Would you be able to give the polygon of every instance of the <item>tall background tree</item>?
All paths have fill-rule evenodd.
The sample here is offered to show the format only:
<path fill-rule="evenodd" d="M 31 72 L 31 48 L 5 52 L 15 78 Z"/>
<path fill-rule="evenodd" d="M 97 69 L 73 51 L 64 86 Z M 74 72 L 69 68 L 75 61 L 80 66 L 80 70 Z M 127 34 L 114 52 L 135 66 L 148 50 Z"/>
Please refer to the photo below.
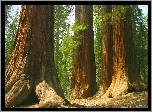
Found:
<path fill-rule="evenodd" d="M 54 59 L 54 6 L 52 5 L 44 5 L 46 6 L 40 5 L 23 5 L 21 11 L 20 18 L 14 45 L 15 47 L 11 55 L 9 63 L 5 73 L 5 107 L 9 107 L 18 105 L 27 100 L 34 102 L 34 101 L 38 100 L 39 104 L 39 107 L 50 107 L 60 105 L 64 103 L 64 95 L 60 85 L 55 66 Z M 34 96 L 38 99 L 33 99 L 35 98 L 32 96 Z M 32 102 L 27 102 L 30 103 Z"/>
<path fill-rule="evenodd" d="M 132 29 L 134 43 L 136 60 L 138 69 L 140 72 L 138 75 L 140 76 L 143 82 L 147 85 L 148 83 L 148 23 L 147 25 L 148 21 L 147 17 L 149 16 L 143 14 L 142 11 L 138 5 L 131 5 L 130 8 L 131 11 Z M 106 30 L 104 26 L 104 29 L 101 28 L 101 18 L 105 18 L 105 20 L 106 20 L 112 16 L 113 14 L 113 16 L 119 13 L 120 13 L 120 9 L 123 13 L 123 8 L 119 7 L 119 12 L 118 10 L 111 12 L 113 13 L 108 13 L 103 17 L 104 16 L 100 13 L 104 11 L 105 10 L 101 10 L 101 8 L 99 8 L 103 6 L 94 5 L 94 23 L 95 29 L 94 27 L 95 37 L 95 44 L 94 44 L 96 59 L 96 67 L 97 83 L 100 87 L 100 80 L 102 83 L 103 79 L 99 80 L 100 78 L 98 74 L 101 74 L 100 71 L 104 71 L 103 68 L 101 70 L 100 63 L 103 63 L 100 57 L 102 58 L 103 56 L 102 54 L 102 57 L 99 49 L 101 48 L 97 46 L 102 46 L 101 49 L 104 45 L 101 43 L 100 39 L 103 39 L 100 37 L 103 37 L 102 34 L 103 36 L 102 32 Z M 101 91 L 99 90 L 96 95 L 97 96 L 101 96 Z M 109 77 L 105 79 L 108 80 Z M 106 24 L 109 24 L 110 20 L 109 22 Z M 113 22 L 111 21 L 112 23 L 110 24 L 113 24 Z M 103 19 L 102 22 L 104 22 Z M 102 79 L 102 74 L 101 76 Z M 142 63 L 141 61 L 142 59 Z M 98 31 L 99 30 L 101 31 Z"/>
<path fill-rule="evenodd" d="M 110 5 L 103 5 L 101 9 L 102 13 L 102 47 L 101 45 L 102 49 L 102 55 L 99 55 L 102 57 L 101 68 L 100 85 L 100 87 L 96 95 L 97 96 L 99 95 L 100 96 L 104 94 L 109 87 L 112 81 L 113 67 L 112 69 L 113 65 L 113 38 L 112 34 L 113 36 L 112 25 L 112 16 L 108 16 L 112 13 L 112 6 Z"/>
<path fill-rule="evenodd" d="M 114 48 L 113 67 L 113 71 L 112 82 L 105 95 L 109 97 L 116 97 L 119 95 L 125 94 L 129 92 L 136 91 L 141 91 L 146 90 L 146 86 L 144 84 L 141 80 L 139 76 L 139 71 L 138 66 L 135 59 L 135 49 L 134 45 L 132 28 L 131 15 L 131 10 L 130 6 L 120 6 L 114 5 L 113 8 L 113 12 L 114 10 L 115 14 L 113 18 L 113 38 L 114 38 L 113 42 Z M 131 52 L 130 53 L 130 48 L 133 51 Z"/>
<path fill-rule="evenodd" d="M 75 19 L 85 24 L 86 25 L 86 29 L 75 32 L 75 36 L 74 38 L 80 39 L 80 43 L 74 50 L 73 61 L 72 74 L 70 90 L 70 98 L 73 99 L 85 98 L 94 95 L 96 91 L 96 84 L 95 67 L 95 63 L 94 48 L 93 23 L 93 6 L 91 5 L 76 5 L 75 8 Z"/>
<path fill-rule="evenodd" d="M 80 43 L 78 39 L 72 37 L 71 34 L 71 27 L 73 26 L 76 28 L 73 31 L 77 32 L 78 31 L 86 29 L 81 27 L 85 24 L 84 23 L 71 25 L 71 20 L 73 19 L 69 19 L 69 15 L 73 12 L 74 6 L 68 5 L 55 5 L 55 13 L 54 11 L 55 20 L 54 33 L 55 45 L 54 54 L 55 64 L 57 68 L 57 73 L 66 98 L 70 98 L 68 93 L 70 86 L 70 80 L 72 72 L 72 68 L 71 63 L 72 65 L 73 48 L 74 48 Z M 144 83 L 148 84 L 148 31 L 148 18 L 147 20 L 148 15 L 143 15 L 141 9 L 139 9 L 139 6 L 135 5 L 131 5 L 131 13 L 133 36 L 135 48 L 136 59 L 140 73 L 139 74 L 144 82 Z M 104 23 L 105 21 L 101 21 L 102 14 L 101 5 L 94 5 L 93 8 L 93 14 L 94 40 L 94 51 L 95 55 L 96 71 L 96 80 L 99 87 L 102 80 L 100 80 L 100 75 L 103 69 L 101 69 L 102 58 L 101 51 L 102 45 L 101 41 L 102 37 L 102 33 L 107 30 L 104 28 L 102 31 L 102 22 Z M 10 12 L 12 11 L 12 7 L 8 5 L 8 6 L 5 7 L 5 29 L 6 27 L 5 34 L 5 68 L 6 68 L 10 57 L 9 57 L 14 47 L 13 46 L 13 41 L 15 36 L 17 24 L 18 24 L 17 19 L 18 21 L 18 13 L 16 12 L 15 16 L 11 17 Z M 37 101 L 38 102 L 37 96 L 35 95 L 35 91 L 32 91 L 30 97 L 26 99 L 32 99 L 34 98 L 33 102 Z M 112 14 L 109 13 L 105 14 L 105 18 L 108 18 L 104 20 L 106 20 L 111 16 L 109 15 L 116 15 L 113 13 L 121 13 L 117 11 L 113 11 Z M 101 94 L 101 90 L 100 92 L 98 91 L 99 94 Z M 10 21 L 11 18 L 14 21 Z"/>

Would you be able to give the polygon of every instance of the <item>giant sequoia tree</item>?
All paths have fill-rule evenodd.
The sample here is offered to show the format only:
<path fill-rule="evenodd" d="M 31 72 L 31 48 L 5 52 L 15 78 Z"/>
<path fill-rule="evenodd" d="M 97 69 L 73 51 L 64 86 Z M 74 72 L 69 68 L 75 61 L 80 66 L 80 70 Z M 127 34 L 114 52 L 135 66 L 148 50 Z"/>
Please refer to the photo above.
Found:
<path fill-rule="evenodd" d="M 134 46 L 133 39 L 132 31 L 131 14 L 130 6 L 126 6 L 120 7 L 116 5 L 113 6 L 113 11 L 116 12 L 113 18 L 113 44 L 114 48 L 113 61 L 113 67 L 112 82 L 110 86 L 104 95 L 105 96 L 112 97 L 116 97 L 119 95 L 124 94 L 128 92 L 135 91 L 142 91 L 146 89 L 146 87 L 142 82 L 139 76 L 139 71 L 136 63 L 135 56 Z"/>
<path fill-rule="evenodd" d="M 70 90 L 71 88 L 71 99 L 81 98 L 85 98 L 91 96 L 93 96 L 96 91 L 96 86 L 95 65 L 94 46 L 93 27 L 93 6 L 91 5 L 76 5 L 75 8 L 75 18 L 79 21 L 84 23 L 88 25 L 87 29 L 83 30 L 80 30 L 76 35 L 75 33 L 75 38 L 80 38 L 80 44 L 74 49 L 73 62 L 72 72 L 71 85 Z"/>
<path fill-rule="evenodd" d="M 112 74 L 113 58 L 113 40 L 112 31 L 111 16 L 110 18 L 106 18 L 108 13 L 111 13 L 112 11 L 112 6 L 110 5 L 103 5 L 101 9 L 102 11 L 102 19 L 103 17 L 102 24 L 102 63 L 101 68 L 102 66 L 101 70 L 100 83 L 100 87 L 96 95 L 96 96 L 104 94 L 109 87 L 112 81 Z"/>
<path fill-rule="evenodd" d="M 54 15 L 53 17 L 54 11 L 54 6 L 52 5 L 23 5 L 21 11 L 18 29 L 17 32 L 15 39 L 14 45 L 14 49 L 11 55 L 9 63 L 5 73 L 5 108 L 18 105 L 22 103 L 23 102 L 34 102 L 37 100 L 39 103 L 39 107 L 49 107 L 56 106 L 60 105 L 64 103 L 64 96 L 58 79 L 54 62 L 54 33 L 53 35 L 54 29 Z"/>

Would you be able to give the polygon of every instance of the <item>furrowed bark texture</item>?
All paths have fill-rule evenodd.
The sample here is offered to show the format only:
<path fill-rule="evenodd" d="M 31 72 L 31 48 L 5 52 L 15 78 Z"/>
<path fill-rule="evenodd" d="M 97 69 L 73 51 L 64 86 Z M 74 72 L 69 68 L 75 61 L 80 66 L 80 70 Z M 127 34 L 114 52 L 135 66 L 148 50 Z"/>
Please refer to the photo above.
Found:
<path fill-rule="evenodd" d="M 146 86 L 142 83 L 139 77 L 139 74 L 137 65 L 135 61 L 135 57 L 134 46 L 133 42 L 132 29 L 130 11 L 130 6 L 126 7 L 125 5 L 124 8 L 125 9 L 127 10 L 123 13 L 119 13 L 113 17 L 114 24 L 113 27 L 113 40 L 114 50 L 113 65 L 113 69 L 112 82 L 106 93 L 105 93 L 103 97 L 105 96 L 112 97 L 116 97 L 119 95 L 125 94 L 132 91 L 141 91 L 146 90 Z M 119 10 L 118 7 L 119 6 L 114 5 L 113 8 L 114 11 Z"/>
<path fill-rule="evenodd" d="M 95 66 L 95 61 L 94 50 L 94 46 L 93 27 L 93 6 L 85 5 L 77 5 L 75 6 L 76 16 L 75 14 L 76 19 L 80 22 L 85 23 L 88 25 L 87 29 L 79 31 L 77 35 L 75 32 L 75 37 L 80 38 L 80 43 L 77 48 L 74 49 L 73 62 L 72 72 L 71 85 L 71 92 L 70 90 L 71 95 L 71 99 L 82 98 L 86 98 L 95 94 L 96 90 L 96 85 Z"/>
<path fill-rule="evenodd" d="M 102 23 L 102 55 L 101 72 L 100 83 L 100 87 L 98 91 L 95 96 L 98 97 L 104 94 L 109 87 L 112 81 L 112 77 L 113 71 L 112 73 L 113 69 L 112 71 L 113 63 L 113 39 L 112 26 L 111 22 L 112 23 L 111 17 L 107 19 L 106 18 L 106 14 L 108 13 L 112 13 L 112 6 L 110 5 L 103 5 L 102 8 L 102 14 L 103 18 Z"/>
<path fill-rule="evenodd" d="M 54 33 L 53 35 L 54 29 L 54 15 L 53 17 L 54 11 L 54 6 L 52 5 L 23 5 L 21 11 L 18 29 L 17 32 L 14 45 L 15 45 L 15 48 L 12 53 L 11 56 L 7 69 L 5 73 L 5 108 L 10 107 L 18 105 L 27 100 L 31 101 L 29 102 L 34 102 L 34 100 L 38 100 L 41 105 L 48 103 L 46 102 L 53 102 L 46 105 L 50 108 L 53 104 L 58 105 L 62 104 L 64 101 L 64 96 L 58 79 L 54 62 Z M 28 95 L 34 96 L 38 99 L 33 99 Z M 31 98 L 32 99 L 27 99 L 27 98 Z"/>

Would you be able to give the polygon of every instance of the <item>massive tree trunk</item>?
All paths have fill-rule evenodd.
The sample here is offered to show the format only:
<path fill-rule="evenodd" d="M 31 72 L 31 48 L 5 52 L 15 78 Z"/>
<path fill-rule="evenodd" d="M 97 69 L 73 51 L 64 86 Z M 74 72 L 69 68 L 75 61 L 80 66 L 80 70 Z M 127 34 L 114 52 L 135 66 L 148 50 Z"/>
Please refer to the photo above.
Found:
<path fill-rule="evenodd" d="M 130 14 L 131 12 L 130 10 L 130 6 L 126 7 L 125 5 L 124 8 L 125 9 L 127 10 L 123 13 L 119 12 L 118 14 L 113 17 L 114 26 L 113 31 L 113 35 L 114 41 L 113 39 L 114 48 L 113 67 L 113 69 L 112 82 L 106 93 L 105 93 L 103 97 L 105 96 L 112 97 L 116 97 L 119 95 L 120 95 L 133 91 L 142 91 L 146 89 L 146 87 L 141 81 L 139 77 L 139 72 L 137 65 L 135 61 L 135 56 L 133 39 L 132 32 L 131 18 Z M 114 5 L 113 8 L 114 11 L 120 11 L 117 5 Z"/>
<path fill-rule="evenodd" d="M 39 107 L 47 107 L 58 106 L 64 103 L 64 96 L 58 79 L 54 62 L 54 27 L 54 6 L 52 5 L 23 5 L 21 11 L 21 12 L 18 29 L 17 32 L 15 39 L 15 48 L 12 53 L 11 56 L 7 69 L 5 73 L 5 106 L 6 108 L 18 105 L 22 103 L 27 101 L 28 103 L 39 102 Z"/>
<path fill-rule="evenodd" d="M 86 30 L 80 31 L 79 32 L 75 37 L 79 37 L 80 39 L 80 43 L 77 48 L 74 49 L 73 61 L 72 74 L 70 90 L 70 95 L 71 99 L 88 98 L 86 97 L 93 96 L 96 91 L 96 84 L 95 65 L 95 61 L 94 50 L 94 46 L 93 27 L 93 6 L 85 5 L 76 5 L 75 8 L 76 13 L 75 16 L 78 21 L 88 24 L 88 26 Z"/>
<path fill-rule="evenodd" d="M 102 8 L 102 18 L 103 16 L 102 25 L 102 37 L 103 35 L 102 40 L 102 55 L 101 72 L 100 83 L 100 87 L 98 91 L 95 96 L 98 97 L 104 94 L 109 87 L 112 81 L 112 74 L 113 58 L 113 42 L 112 44 L 113 40 L 112 31 L 111 17 L 109 18 L 107 18 L 107 14 L 112 12 L 112 6 L 110 5 L 103 5 Z"/>

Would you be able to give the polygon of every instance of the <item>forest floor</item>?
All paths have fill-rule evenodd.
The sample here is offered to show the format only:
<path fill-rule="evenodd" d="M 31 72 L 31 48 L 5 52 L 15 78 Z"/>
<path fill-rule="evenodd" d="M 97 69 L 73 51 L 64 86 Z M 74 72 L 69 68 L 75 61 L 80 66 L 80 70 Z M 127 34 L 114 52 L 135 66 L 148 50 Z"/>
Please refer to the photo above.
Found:
<path fill-rule="evenodd" d="M 148 108 L 148 91 L 144 91 L 142 92 L 135 92 L 129 93 L 125 95 L 120 96 L 116 98 L 108 98 L 100 99 L 102 98 L 98 99 L 81 99 L 71 100 L 70 103 L 72 104 L 68 105 L 63 105 L 59 107 L 54 107 L 57 108 Z M 21 108 L 29 108 L 29 106 L 24 107 L 24 106 L 22 107 L 18 107 Z M 38 108 L 40 107 L 36 107 L 34 108 Z"/>
<path fill-rule="evenodd" d="M 142 91 L 144 92 L 135 92 L 129 93 L 125 95 L 120 96 L 116 98 L 110 98 L 102 99 L 98 99 L 94 100 L 96 99 L 88 100 L 84 99 L 80 100 L 75 100 L 71 101 L 71 104 L 75 105 L 79 105 L 78 108 L 148 108 L 148 92 L 146 91 Z M 80 106 L 81 105 L 83 106 Z"/>

